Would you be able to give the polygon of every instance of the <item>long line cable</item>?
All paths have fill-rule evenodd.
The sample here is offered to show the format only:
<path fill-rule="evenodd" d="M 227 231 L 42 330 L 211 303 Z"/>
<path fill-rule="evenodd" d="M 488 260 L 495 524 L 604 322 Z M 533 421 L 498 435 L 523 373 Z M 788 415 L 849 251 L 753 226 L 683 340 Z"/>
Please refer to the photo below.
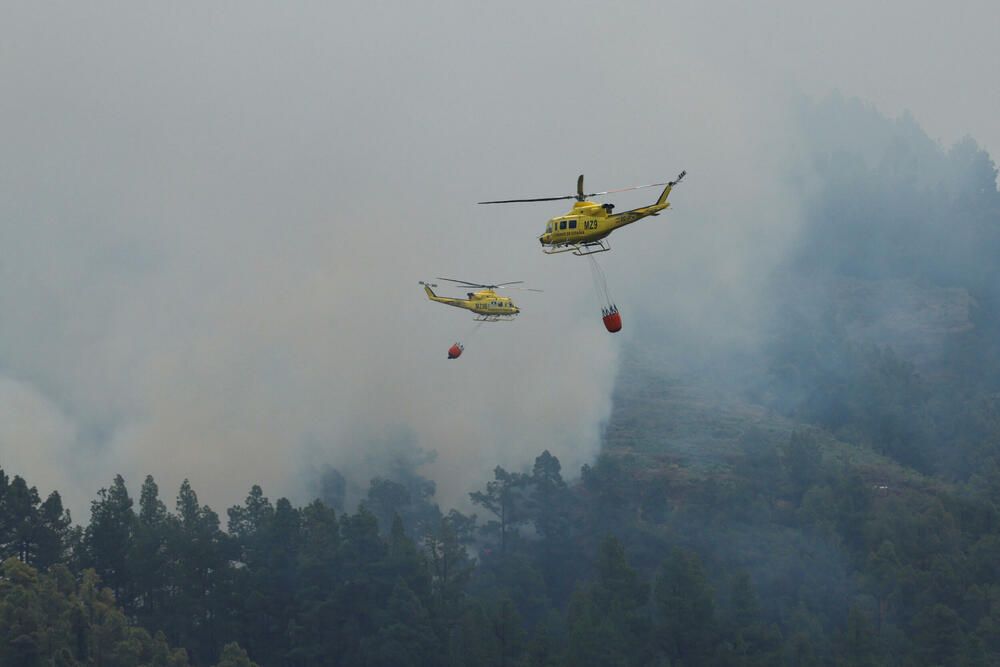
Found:
<path fill-rule="evenodd" d="M 598 296 L 603 298 L 606 305 L 611 306 L 612 302 L 609 293 L 605 274 L 597 262 L 593 255 L 588 255 L 593 280 Z"/>
<path fill-rule="evenodd" d="M 468 332 L 466 333 L 465 338 L 466 341 L 471 340 L 474 334 L 478 333 L 478 332 L 482 326 L 483 322 L 476 322 Z"/>

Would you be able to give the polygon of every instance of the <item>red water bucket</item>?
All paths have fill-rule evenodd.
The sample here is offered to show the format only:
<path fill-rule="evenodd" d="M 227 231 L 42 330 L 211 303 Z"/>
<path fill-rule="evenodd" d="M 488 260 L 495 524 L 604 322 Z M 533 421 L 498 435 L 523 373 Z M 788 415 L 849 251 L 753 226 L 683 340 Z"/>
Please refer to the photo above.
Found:
<path fill-rule="evenodd" d="M 603 321 L 608 331 L 613 333 L 621 330 L 622 324 L 620 315 L 617 311 L 606 315 L 603 317 Z"/>
<path fill-rule="evenodd" d="M 448 351 L 448 359 L 455 359 L 459 357 L 462 353 L 463 347 L 456 343 L 456 344 L 450 347 Z"/>

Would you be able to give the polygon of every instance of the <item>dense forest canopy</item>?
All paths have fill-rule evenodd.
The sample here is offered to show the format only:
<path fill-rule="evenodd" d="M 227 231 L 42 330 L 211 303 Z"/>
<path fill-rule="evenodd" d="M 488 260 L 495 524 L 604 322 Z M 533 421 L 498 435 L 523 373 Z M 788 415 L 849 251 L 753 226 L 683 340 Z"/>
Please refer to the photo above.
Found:
<path fill-rule="evenodd" d="M 202 504 L 188 481 L 166 502 L 151 474 L 137 488 L 118 475 L 96 493 L 86 524 L 75 525 L 56 490 L 45 495 L 14 470 L 0 470 L 0 664 L 463 664 L 581 665 L 634 664 L 992 664 L 1000 653 L 1000 287 L 1000 206 L 995 165 L 970 137 L 945 150 L 927 137 L 910 115 L 890 121 L 859 101 L 835 97 L 820 103 L 802 99 L 794 126 L 806 148 L 788 175 L 804 201 L 801 233 L 786 261 L 774 267 L 756 351 L 712 349 L 706 354 L 665 354 L 652 342 L 624 359 L 600 458 L 578 471 L 565 471 L 541 441 L 536 458 L 515 471 L 498 467 L 469 494 L 472 511 L 442 510 L 419 466 L 432 454 L 410 448 L 384 474 L 368 481 L 360 504 L 348 503 L 345 488 L 364 484 L 328 467 L 317 481 L 315 501 L 298 507 L 249 482 L 246 500 L 222 513 Z M 668 331 L 645 334 L 675 344 Z"/>

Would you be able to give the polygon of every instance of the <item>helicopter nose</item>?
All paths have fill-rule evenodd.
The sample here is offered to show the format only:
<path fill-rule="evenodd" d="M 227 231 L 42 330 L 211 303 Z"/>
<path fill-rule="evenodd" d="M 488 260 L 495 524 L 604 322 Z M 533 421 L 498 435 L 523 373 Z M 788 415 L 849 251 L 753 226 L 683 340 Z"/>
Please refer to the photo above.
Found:
<path fill-rule="evenodd" d="M 544 245 L 545 241 L 544 240 L 544 236 L 540 236 L 539 239 L 541 245 Z"/>

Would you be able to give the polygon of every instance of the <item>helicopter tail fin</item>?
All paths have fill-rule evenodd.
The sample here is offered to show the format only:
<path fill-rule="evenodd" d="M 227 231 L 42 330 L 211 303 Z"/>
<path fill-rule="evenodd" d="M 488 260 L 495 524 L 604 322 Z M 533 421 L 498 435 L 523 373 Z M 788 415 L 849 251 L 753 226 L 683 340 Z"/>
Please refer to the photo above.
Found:
<path fill-rule="evenodd" d="M 425 283 L 424 285 L 426 293 L 427 293 L 428 297 L 432 299 L 432 300 L 438 298 L 436 294 L 432 291 L 431 287 Z"/>
<path fill-rule="evenodd" d="M 656 206 L 662 206 L 666 204 L 667 198 L 673 187 L 681 181 L 686 174 L 686 170 L 681 172 L 675 180 L 668 183 L 657 201 Z"/>
<path fill-rule="evenodd" d="M 666 200 L 672 188 L 672 184 L 668 184 L 663 191 L 655 205 L 658 206 L 662 206 L 666 204 Z"/>

